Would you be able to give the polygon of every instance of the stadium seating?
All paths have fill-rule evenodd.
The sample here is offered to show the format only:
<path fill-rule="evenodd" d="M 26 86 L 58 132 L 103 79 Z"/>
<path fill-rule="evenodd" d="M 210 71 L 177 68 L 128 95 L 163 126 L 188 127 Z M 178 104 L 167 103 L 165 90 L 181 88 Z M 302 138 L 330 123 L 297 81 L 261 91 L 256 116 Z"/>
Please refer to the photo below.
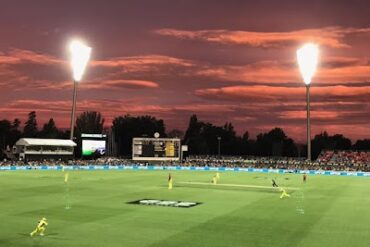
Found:
<path fill-rule="evenodd" d="M 369 164 L 370 160 L 370 152 L 364 151 L 336 151 L 328 150 L 330 151 L 325 151 L 321 152 L 321 153 L 317 160 L 321 162 L 329 163 L 334 165 L 339 164 L 358 166 L 359 165 Z"/>
<path fill-rule="evenodd" d="M 161 165 L 166 166 L 170 165 L 174 166 L 179 165 L 186 166 L 231 167 L 258 168 L 285 169 L 289 169 L 294 170 L 298 169 L 313 170 L 327 170 L 350 171 L 370 171 L 370 152 L 366 151 L 337 151 L 328 150 L 321 152 L 321 153 L 316 161 L 307 161 L 303 158 L 298 158 L 280 157 L 276 158 L 272 157 L 256 157 L 250 156 L 246 157 L 236 156 L 215 156 L 205 155 L 189 156 L 183 163 L 171 161 L 172 162 L 165 162 L 155 163 L 157 165 Z M 49 165 L 77 165 L 81 166 L 88 165 L 132 165 L 134 164 L 142 166 L 152 165 L 153 163 L 149 162 L 139 162 L 128 159 L 122 159 L 109 157 L 105 157 L 94 160 L 71 160 L 67 162 L 59 160 L 53 160 L 35 161 L 29 162 L 9 160 L 0 161 L 0 166 L 21 166 L 26 165 L 30 166 Z"/>

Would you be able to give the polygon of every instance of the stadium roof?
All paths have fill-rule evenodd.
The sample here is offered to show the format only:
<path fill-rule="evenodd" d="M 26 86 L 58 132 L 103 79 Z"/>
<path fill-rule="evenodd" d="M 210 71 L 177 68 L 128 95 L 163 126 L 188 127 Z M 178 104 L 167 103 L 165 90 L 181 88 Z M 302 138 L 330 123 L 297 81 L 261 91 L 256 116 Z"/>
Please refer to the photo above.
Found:
<path fill-rule="evenodd" d="M 63 139 L 48 139 L 30 138 L 20 138 L 16 143 L 17 146 L 77 146 L 77 144 L 71 140 Z"/>

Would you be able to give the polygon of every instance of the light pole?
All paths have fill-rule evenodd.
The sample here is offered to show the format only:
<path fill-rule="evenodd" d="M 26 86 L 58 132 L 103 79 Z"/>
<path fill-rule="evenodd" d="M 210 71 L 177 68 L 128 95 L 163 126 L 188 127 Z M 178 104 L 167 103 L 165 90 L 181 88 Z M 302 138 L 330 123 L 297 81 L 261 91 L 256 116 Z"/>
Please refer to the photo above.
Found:
<path fill-rule="evenodd" d="M 310 111 L 310 86 L 312 79 L 313 75 L 315 74 L 318 62 L 318 58 L 319 54 L 318 46 L 310 43 L 304 45 L 304 46 L 297 50 L 297 59 L 299 67 L 301 73 L 306 86 L 306 95 L 307 117 L 307 160 L 311 161 L 311 134 Z"/>
<path fill-rule="evenodd" d="M 221 137 L 219 136 L 217 137 L 218 143 L 218 156 L 220 160 L 221 148 L 220 146 L 221 142 Z"/>
<path fill-rule="evenodd" d="M 75 40 L 71 42 L 69 47 L 71 55 L 71 65 L 73 73 L 73 99 L 71 116 L 70 131 L 70 139 L 73 140 L 74 134 L 74 129 L 75 115 L 77 95 L 77 83 L 81 81 L 84 72 L 87 64 L 89 60 L 91 52 L 91 48 L 87 46 L 80 41 Z"/>

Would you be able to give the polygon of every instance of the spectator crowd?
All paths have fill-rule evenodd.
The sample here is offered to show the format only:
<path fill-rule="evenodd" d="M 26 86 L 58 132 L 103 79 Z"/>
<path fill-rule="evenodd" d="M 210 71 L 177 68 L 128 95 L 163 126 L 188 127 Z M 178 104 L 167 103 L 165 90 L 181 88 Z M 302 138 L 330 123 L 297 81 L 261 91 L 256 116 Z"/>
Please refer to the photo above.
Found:
<path fill-rule="evenodd" d="M 286 169 L 317 170 L 355 171 L 365 171 L 370 172 L 370 152 L 364 151 L 332 151 L 323 151 L 315 161 L 308 161 L 303 158 L 274 157 L 259 157 L 223 156 L 188 156 L 182 163 L 178 162 L 139 162 L 128 159 L 123 159 L 108 157 L 101 158 L 94 160 L 71 160 L 67 162 L 59 160 L 26 161 L 16 161 L 6 160 L 0 161 L 0 166 L 37 166 L 44 165 L 48 166 L 59 165 L 77 165 L 81 166 L 88 165 L 132 165 L 134 164 L 142 166 L 153 165 L 173 165 L 211 167 L 232 167 L 255 168 Z"/>

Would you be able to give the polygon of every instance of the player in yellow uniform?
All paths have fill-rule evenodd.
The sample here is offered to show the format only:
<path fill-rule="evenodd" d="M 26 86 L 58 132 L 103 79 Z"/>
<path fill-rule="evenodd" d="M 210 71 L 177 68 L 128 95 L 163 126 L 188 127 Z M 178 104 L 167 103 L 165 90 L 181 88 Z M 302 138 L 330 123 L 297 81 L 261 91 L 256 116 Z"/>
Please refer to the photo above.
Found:
<path fill-rule="evenodd" d="M 217 172 L 216 175 L 216 179 L 219 180 L 220 180 L 220 173 Z"/>
<path fill-rule="evenodd" d="M 173 179 L 171 175 L 171 173 L 169 173 L 168 180 L 168 189 L 172 189 L 173 187 Z"/>
<path fill-rule="evenodd" d="M 282 193 L 280 197 L 280 199 L 283 199 L 285 197 L 290 197 L 290 196 L 286 191 L 284 188 L 280 188 L 280 190 Z"/>
<path fill-rule="evenodd" d="M 215 186 L 217 184 L 217 180 L 216 176 L 217 175 L 213 176 L 212 181 L 212 182 Z"/>
<path fill-rule="evenodd" d="M 38 224 L 34 231 L 30 233 L 31 238 L 32 237 L 37 234 L 41 235 L 39 236 L 44 236 L 44 232 L 46 228 L 47 224 L 48 226 L 47 220 L 44 216 L 38 223 Z"/>

